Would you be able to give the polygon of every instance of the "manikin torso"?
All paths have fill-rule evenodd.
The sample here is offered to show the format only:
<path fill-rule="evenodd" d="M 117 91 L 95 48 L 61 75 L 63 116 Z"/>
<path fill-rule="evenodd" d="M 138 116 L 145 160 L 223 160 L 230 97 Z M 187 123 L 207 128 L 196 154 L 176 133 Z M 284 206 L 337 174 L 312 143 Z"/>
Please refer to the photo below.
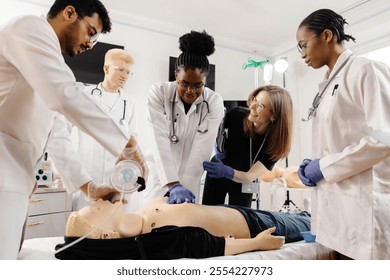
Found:
<path fill-rule="evenodd" d="M 236 238 L 250 238 L 250 233 L 247 223 L 242 214 L 235 210 L 230 208 L 224 207 L 207 206 L 203 205 L 187 203 L 179 204 L 167 204 L 167 197 L 163 197 L 155 200 L 141 209 L 137 213 L 143 217 L 142 233 L 147 233 L 156 228 L 168 225 L 181 226 L 195 226 L 203 228 L 215 236 L 232 236 Z"/>

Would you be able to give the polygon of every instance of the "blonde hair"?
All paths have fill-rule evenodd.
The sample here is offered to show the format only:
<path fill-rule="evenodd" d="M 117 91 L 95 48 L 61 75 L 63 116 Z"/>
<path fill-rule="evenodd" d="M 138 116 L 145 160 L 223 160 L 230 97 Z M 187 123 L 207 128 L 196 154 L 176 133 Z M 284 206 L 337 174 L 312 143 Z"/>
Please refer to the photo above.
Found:
<path fill-rule="evenodd" d="M 105 60 L 104 65 L 111 64 L 109 63 L 117 60 L 121 60 L 126 63 L 129 64 L 134 64 L 134 60 L 132 56 L 126 51 L 122 49 L 117 48 L 113 48 L 106 52 L 105 56 Z"/>
<path fill-rule="evenodd" d="M 88 238 L 93 239 L 109 239 L 120 238 L 119 233 L 113 230 L 105 229 L 89 223 L 87 219 L 83 218 L 76 212 L 72 212 L 69 217 L 66 226 L 66 230 L 65 235 L 75 237 L 82 237 L 88 233 Z"/>

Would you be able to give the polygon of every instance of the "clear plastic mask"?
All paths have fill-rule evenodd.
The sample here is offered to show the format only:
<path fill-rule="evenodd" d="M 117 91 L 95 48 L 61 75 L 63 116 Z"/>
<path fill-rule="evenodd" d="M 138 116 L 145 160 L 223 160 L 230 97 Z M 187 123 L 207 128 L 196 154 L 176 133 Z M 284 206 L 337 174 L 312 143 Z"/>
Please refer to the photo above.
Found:
<path fill-rule="evenodd" d="M 137 182 L 138 177 L 141 177 L 141 166 L 134 161 L 130 160 L 123 160 L 118 163 L 114 168 L 111 174 L 110 180 L 113 187 L 114 187 L 120 192 L 127 193 L 131 193 L 137 190 L 139 186 Z"/>

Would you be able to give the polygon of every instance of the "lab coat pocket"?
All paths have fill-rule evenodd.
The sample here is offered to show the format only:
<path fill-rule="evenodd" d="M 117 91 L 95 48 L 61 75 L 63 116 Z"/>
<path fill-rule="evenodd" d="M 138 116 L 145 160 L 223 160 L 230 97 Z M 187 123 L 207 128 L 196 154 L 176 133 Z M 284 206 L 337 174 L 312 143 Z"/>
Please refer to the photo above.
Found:
<path fill-rule="evenodd" d="M 23 191 L 27 190 L 26 184 L 32 184 L 34 181 L 34 173 L 33 175 L 34 166 L 33 153 L 34 149 L 33 145 L 26 143 L 20 141 L 0 131 L 0 169 L 2 173 L 0 177 L 0 190 L 17 192 L 18 190 Z"/>

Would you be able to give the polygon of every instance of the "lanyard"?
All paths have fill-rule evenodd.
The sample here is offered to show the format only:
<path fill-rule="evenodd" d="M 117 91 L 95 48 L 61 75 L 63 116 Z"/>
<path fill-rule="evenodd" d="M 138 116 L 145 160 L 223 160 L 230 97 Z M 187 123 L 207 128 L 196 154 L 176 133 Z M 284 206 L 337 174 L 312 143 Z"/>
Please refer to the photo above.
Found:
<path fill-rule="evenodd" d="M 264 138 L 260 146 L 258 151 L 257 151 L 256 155 L 253 160 L 252 162 L 252 138 L 250 138 L 250 167 L 252 167 L 253 166 L 255 161 L 259 154 L 262 149 L 267 137 L 269 130 L 270 129 L 268 129 Z"/>

